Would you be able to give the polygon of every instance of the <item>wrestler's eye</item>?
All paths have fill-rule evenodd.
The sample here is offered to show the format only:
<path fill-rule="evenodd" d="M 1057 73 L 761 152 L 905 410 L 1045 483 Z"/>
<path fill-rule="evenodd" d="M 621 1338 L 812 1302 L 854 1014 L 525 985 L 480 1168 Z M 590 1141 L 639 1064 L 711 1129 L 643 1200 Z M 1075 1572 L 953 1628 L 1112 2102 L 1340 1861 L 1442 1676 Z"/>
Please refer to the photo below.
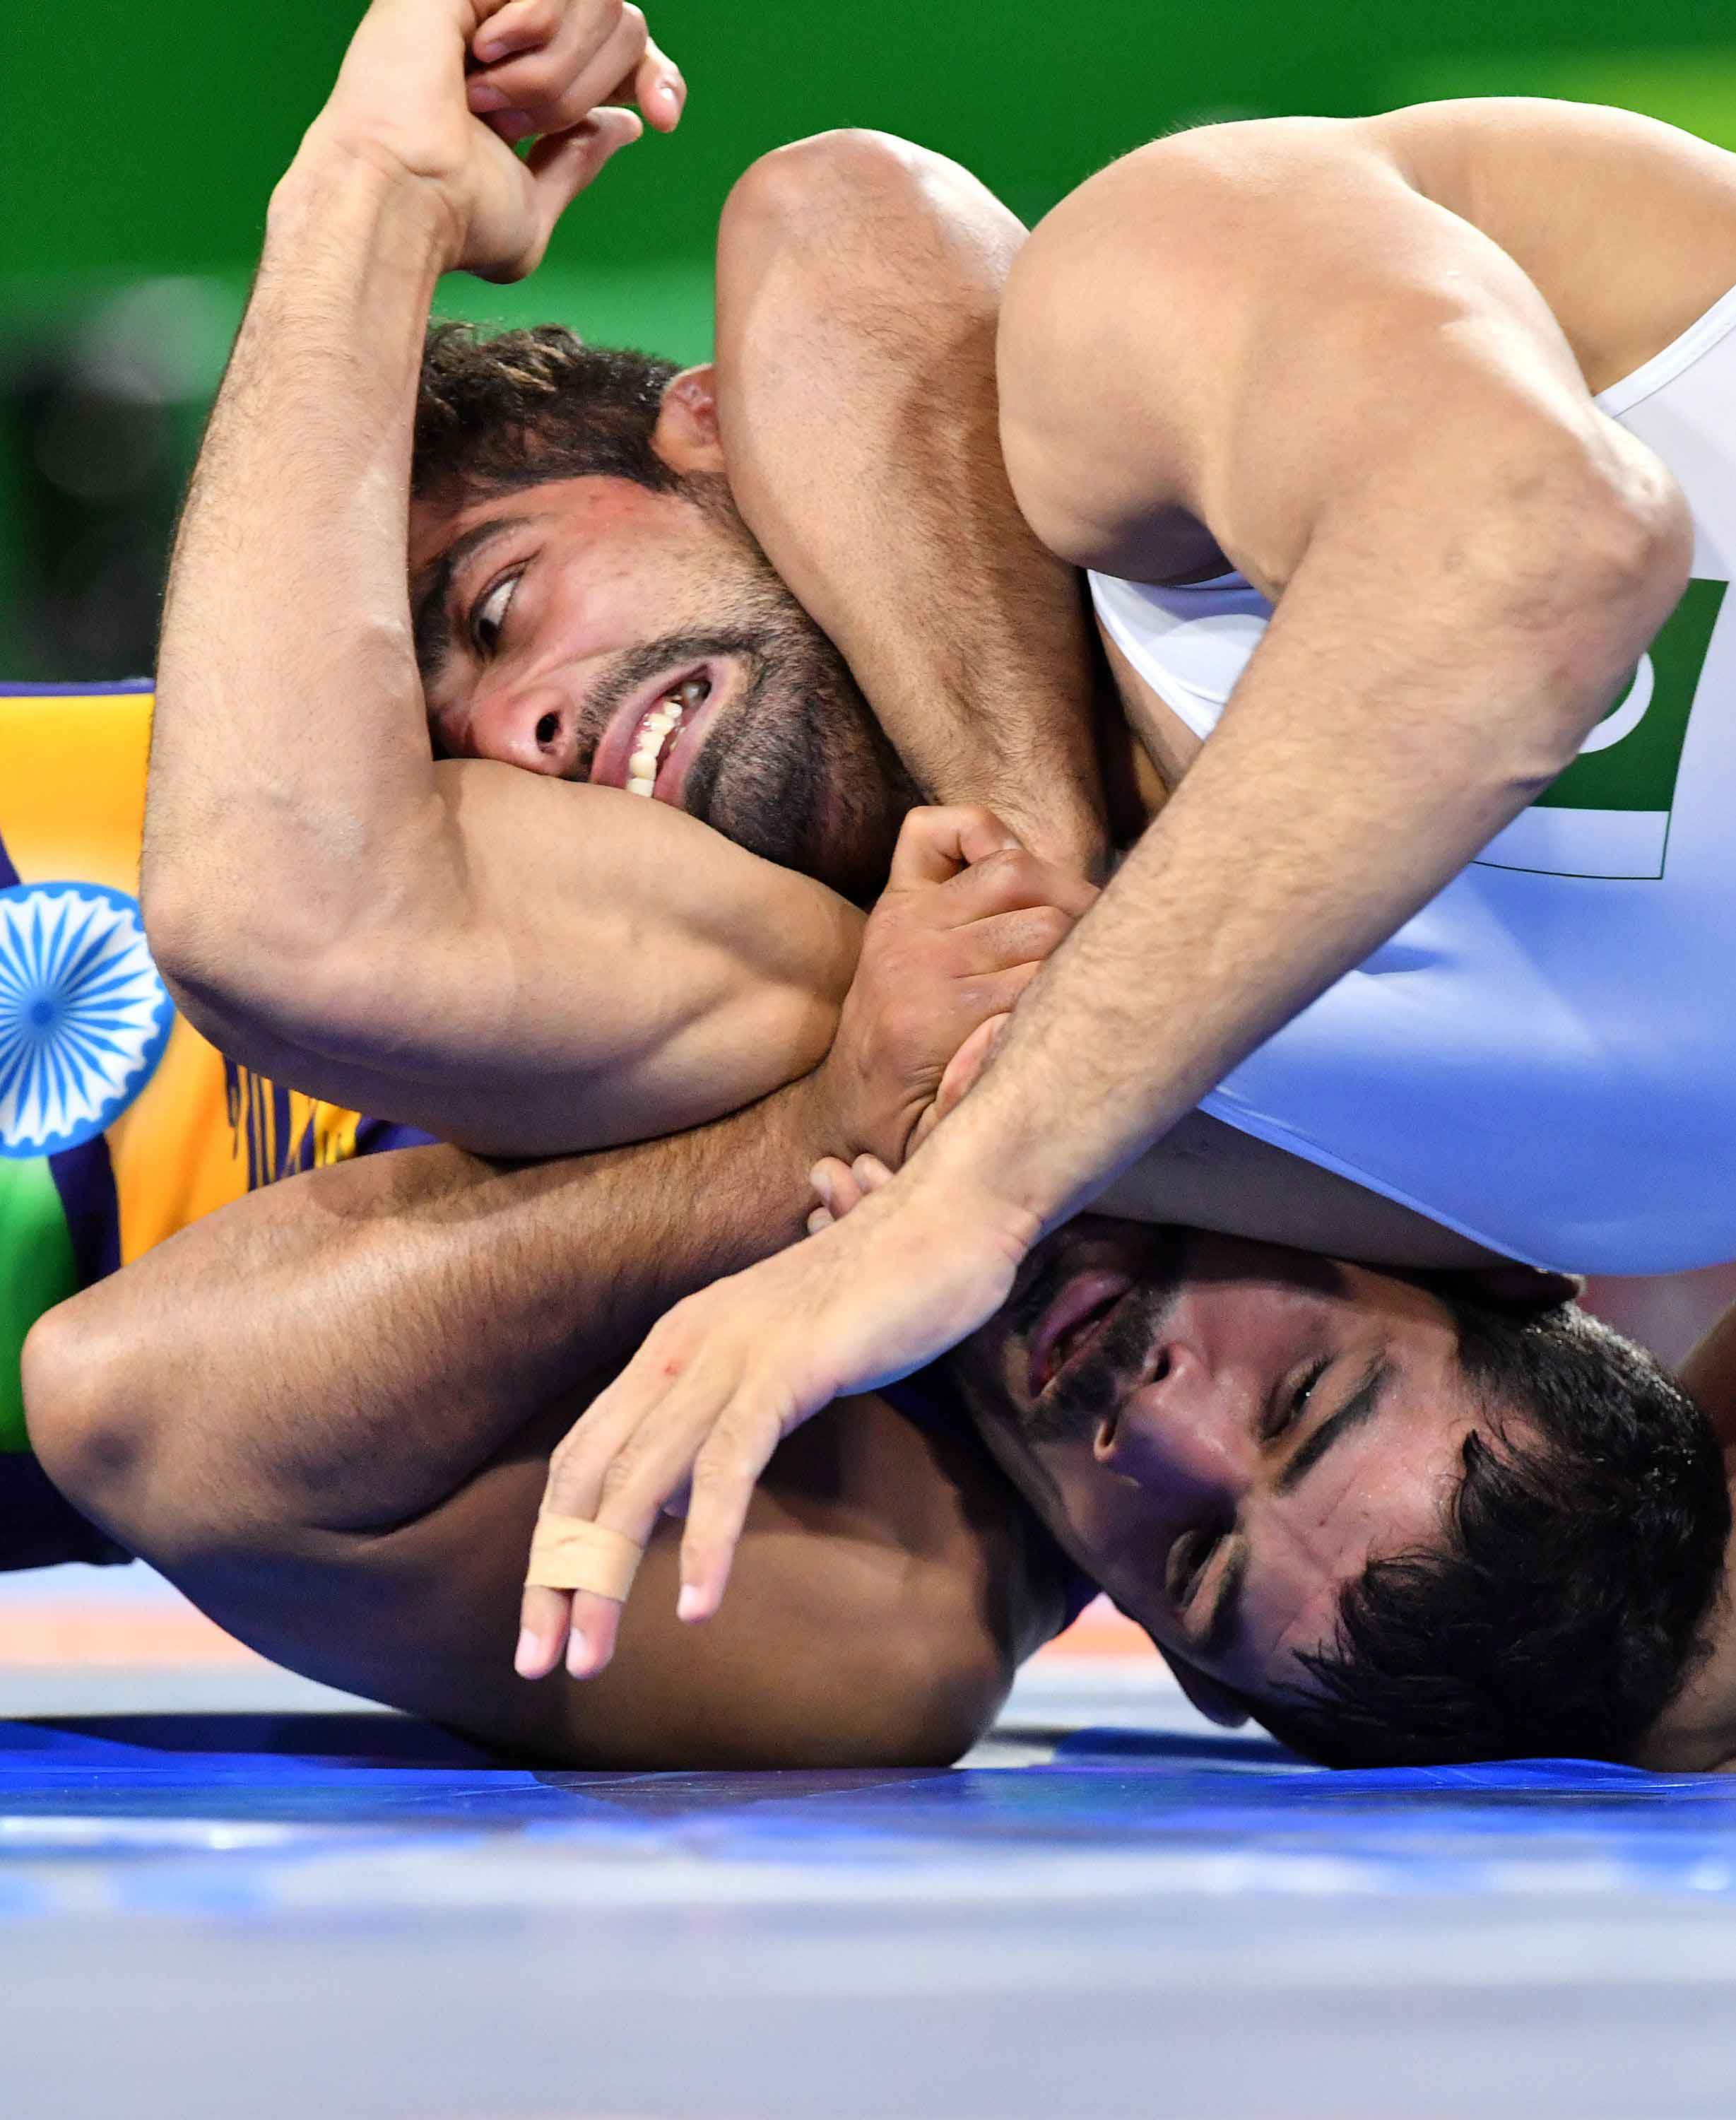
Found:
<path fill-rule="evenodd" d="M 486 590 L 473 608 L 468 622 L 471 640 L 480 656 L 490 657 L 497 651 L 507 614 L 522 572 L 517 570 L 500 578 Z"/>
<path fill-rule="evenodd" d="M 1315 1391 L 1330 1364 L 1323 1357 L 1313 1365 L 1301 1381 L 1275 1404 L 1266 1431 L 1266 1440 L 1274 1440 L 1288 1433 L 1304 1413 Z"/>

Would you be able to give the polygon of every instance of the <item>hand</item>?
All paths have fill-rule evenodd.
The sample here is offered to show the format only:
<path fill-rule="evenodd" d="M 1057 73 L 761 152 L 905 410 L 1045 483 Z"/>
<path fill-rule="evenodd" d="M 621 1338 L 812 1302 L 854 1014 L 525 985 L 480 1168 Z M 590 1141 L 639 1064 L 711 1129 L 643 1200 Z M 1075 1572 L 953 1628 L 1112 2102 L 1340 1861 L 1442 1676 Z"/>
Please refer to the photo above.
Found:
<path fill-rule="evenodd" d="M 437 207 L 444 231 L 444 266 L 502 281 L 525 277 L 541 260 L 559 214 L 618 150 L 641 137 L 641 118 L 620 105 L 635 101 L 646 122 L 666 132 L 679 123 L 686 93 L 680 72 L 649 39 L 641 9 L 622 0 L 375 0 L 354 36 L 329 101 L 309 134 L 304 154 L 337 151 L 379 167 Z M 512 144 L 535 136 L 538 144 L 522 160 Z"/>
<path fill-rule="evenodd" d="M 936 1096 L 949 1081 L 963 1095 L 958 1062 L 987 1022 L 1003 1022 L 1019 996 L 1098 893 L 1075 872 L 1027 853 L 995 814 L 975 807 L 917 809 L 901 830 L 887 886 L 867 923 L 858 964 L 829 1058 L 819 1072 L 819 1139 L 833 1153 L 868 1152 L 895 1168 L 926 1131 Z"/>
<path fill-rule="evenodd" d="M 894 1173 L 874 1154 L 864 1151 L 848 1162 L 837 1156 L 823 1157 L 809 1174 L 819 1201 L 805 1220 L 809 1234 L 816 1234 L 853 1211 L 863 1200 L 890 1182 Z M 1011 1018 L 1008 1013 L 987 1017 L 957 1051 L 947 1065 L 936 1092 L 913 1131 L 910 1152 L 914 1154 L 933 1129 L 959 1103 L 981 1076 Z"/>
<path fill-rule="evenodd" d="M 780 1439 L 838 1396 L 868 1391 L 921 1367 L 985 1321 L 1005 1300 L 1023 1257 L 1038 1232 L 1036 1220 L 997 1201 L 956 1193 L 937 1206 L 903 1172 L 838 1225 L 685 1300 L 660 1322 L 622 1375 L 598 1397 L 554 1455 L 543 1506 L 544 1516 L 590 1521 L 643 1547 L 671 1498 L 688 1490 L 678 1616 L 690 1621 L 710 1617 L 721 1603 L 754 1485 Z M 612 1657 L 621 1606 L 610 1597 L 527 1586 L 516 1667 L 524 1677 L 545 1676 L 565 1656 L 573 1676 L 595 1676 Z"/>

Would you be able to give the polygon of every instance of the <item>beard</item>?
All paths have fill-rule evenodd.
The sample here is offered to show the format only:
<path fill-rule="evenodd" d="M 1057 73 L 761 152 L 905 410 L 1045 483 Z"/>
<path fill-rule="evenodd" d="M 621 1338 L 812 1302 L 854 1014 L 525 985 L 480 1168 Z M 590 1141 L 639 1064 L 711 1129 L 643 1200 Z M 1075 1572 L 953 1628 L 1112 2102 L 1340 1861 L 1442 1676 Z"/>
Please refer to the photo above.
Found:
<path fill-rule="evenodd" d="M 884 884 L 899 823 L 922 797 L 877 723 L 843 658 L 774 571 L 739 515 L 722 479 L 689 480 L 691 495 L 729 537 L 730 556 L 718 584 L 720 625 L 705 634 L 699 651 L 738 656 L 749 674 L 741 697 L 709 737 L 688 776 L 682 807 L 752 853 L 817 877 L 859 903 L 871 899 Z"/>
<path fill-rule="evenodd" d="M 1009 1394 L 1003 1416 L 1023 1443 L 1031 1446 L 1091 1441 L 1104 1422 L 1114 1417 L 1128 1391 L 1142 1379 L 1153 1346 L 1165 1325 L 1186 1276 L 1186 1234 L 1179 1228 L 1151 1227 L 1144 1230 L 1137 1279 L 1097 1332 L 1088 1349 L 1067 1369 L 1059 1385 L 1033 1401 L 1016 1392 Z M 1057 1285 L 1042 1276 L 1051 1294 Z M 1021 1354 L 1028 1343 L 1020 1333 Z"/>

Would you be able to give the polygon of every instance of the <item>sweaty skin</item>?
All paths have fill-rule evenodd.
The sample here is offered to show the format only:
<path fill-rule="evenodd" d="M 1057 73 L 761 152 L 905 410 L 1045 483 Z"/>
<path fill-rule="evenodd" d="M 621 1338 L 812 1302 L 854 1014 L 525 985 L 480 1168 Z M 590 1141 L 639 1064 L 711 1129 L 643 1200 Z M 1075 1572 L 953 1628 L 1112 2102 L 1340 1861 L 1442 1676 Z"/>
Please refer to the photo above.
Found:
<path fill-rule="evenodd" d="M 1330 1643 L 1341 1591 L 1374 1560 L 1435 1544 L 1460 1476 L 1464 1439 L 1488 1417 L 1457 1369 L 1455 1327 L 1441 1303 L 1409 1282 L 1346 1263 L 1197 1232 L 1152 1229 L 1091 1215 L 1077 1219 L 1031 1253 L 1010 1302 L 952 1356 L 949 1366 L 995 1454 L 1063 1546 L 1144 1628 L 1208 1713 L 1228 1697 L 1255 1701 L 1307 1680 L 1295 1656 Z"/>
<path fill-rule="evenodd" d="M 337 87 L 273 198 L 260 273 L 202 450 L 175 548 L 162 640 L 142 894 L 154 951 L 189 1016 L 234 1056 L 264 1073 L 498 1153 L 534 1153 L 665 1132 L 736 1108 L 805 1071 L 827 1048 L 855 955 L 859 917 L 829 890 L 750 855 L 671 806 L 466 760 L 436 765 L 430 755 L 405 578 L 411 416 L 431 292 L 447 268 L 510 279 L 537 263 L 559 211 L 640 128 L 632 112 L 598 105 L 619 91 L 665 130 L 680 118 L 680 81 L 622 0 L 565 0 L 536 16 L 470 0 L 378 0 L 356 33 Z M 504 13 L 507 83 L 547 140 L 523 161 L 467 100 L 494 82 L 488 30 Z M 679 470 L 703 470 L 709 443 L 674 401 L 666 441 Z M 669 526 L 690 528 L 699 511 L 676 495 L 660 496 Z M 884 862 L 896 812 L 869 821 Z M 671 609 L 666 622 L 685 632 L 704 614 Z"/>
<path fill-rule="evenodd" d="M 1280 607 L 1218 730 L 1193 756 L 1150 700 L 1124 702 L 1149 764 L 1179 783 L 1093 912 L 1037 983 L 980 1082 L 893 1183 L 842 1225 L 674 1313 L 559 1459 L 552 1507 L 583 1514 L 623 1529 L 654 1517 L 661 1484 L 702 1471 L 703 1503 L 688 1515 L 685 1610 L 703 1617 L 722 1595 L 734 1515 L 761 1453 L 826 1397 L 924 1363 L 996 1309 L 1037 1234 L 1076 1210 L 1270 1030 L 1392 931 L 1566 764 L 1681 589 L 1689 550 L 1685 508 L 1661 465 L 1593 407 L 1591 392 L 1659 350 L 1736 277 L 1736 162 L 1649 121 L 1557 105 L 1445 105 L 1351 125 L 1302 120 L 1215 128 L 1158 143 L 1092 179 L 1018 253 L 999 328 L 1001 434 L 1014 493 L 1039 537 L 1064 559 L 1155 582 L 1238 566 Z M 1534 179 L 1545 158 L 1581 178 L 1571 230 Z M 589 1668 L 601 1667 L 612 1619 L 602 1601 L 579 1601 Z M 1581 202 L 1602 269 L 1581 272 L 1569 260 Z M 1665 223 L 1686 231 L 1659 264 L 1652 236 Z M 865 585 L 877 556 L 861 533 L 852 546 Z M 1620 260 L 1643 258 L 1628 293 Z"/>
<path fill-rule="evenodd" d="M 239 1634 L 296 1668 L 565 1764 L 858 1764 L 948 1760 L 970 1743 L 996 1709 L 1014 1664 L 1064 1618 L 1057 1559 L 962 1426 L 920 1433 L 889 1406 L 864 1398 L 786 1457 L 753 1511 L 743 1611 L 716 1643 L 674 1624 L 675 1523 L 655 1539 L 645 1567 L 654 1591 L 613 1685 L 522 1687 L 508 1665 L 522 1560 L 550 1446 L 653 1318 L 683 1294 L 794 1239 L 808 1197 L 803 1172 L 837 1128 L 902 1139 L 957 1044 L 1019 989 L 1070 923 L 1056 898 L 1084 909 L 1091 888 L 1014 850 L 977 813 L 921 811 L 909 820 L 824 1066 L 749 1109 L 677 1137 L 583 1158 L 500 1168 L 446 1147 L 388 1154 L 275 1185 L 200 1223 L 47 1316 L 26 1344 L 23 1378 L 34 1448 L 60 1489 Z"/>

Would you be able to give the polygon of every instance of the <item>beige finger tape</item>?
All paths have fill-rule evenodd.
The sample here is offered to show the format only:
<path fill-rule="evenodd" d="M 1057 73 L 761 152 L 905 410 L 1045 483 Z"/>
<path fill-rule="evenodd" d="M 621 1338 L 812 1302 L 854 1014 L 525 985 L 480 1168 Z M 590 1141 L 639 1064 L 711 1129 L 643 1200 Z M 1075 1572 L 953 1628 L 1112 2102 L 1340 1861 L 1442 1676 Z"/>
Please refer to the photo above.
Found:
<path fill-rule="evenodd" d="M 532 1539 L 526 1579 L 527 1586 L 589 1592 L 622 1603 L 627 1600 L 644 1549 L 629 1538 L 585 1519 L 546 1513 L 539 1518 Z"/>

